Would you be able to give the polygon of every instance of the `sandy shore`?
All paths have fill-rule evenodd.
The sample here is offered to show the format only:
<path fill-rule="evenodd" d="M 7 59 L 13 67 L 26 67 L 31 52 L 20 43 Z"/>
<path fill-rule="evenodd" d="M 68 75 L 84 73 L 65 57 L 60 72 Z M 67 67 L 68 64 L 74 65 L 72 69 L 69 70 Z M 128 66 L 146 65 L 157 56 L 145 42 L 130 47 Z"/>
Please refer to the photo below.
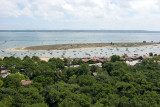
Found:
<path fill-rule="evenodd" d="M 22 47 L 7 49 L 7 51 L 44 51 L 59 50 L 73 50 L 88 49 L 102 48 L 105 47 L 134 47 L 149 46 L 156 45 L 160 45 L 160 43 L 81 43 L 79 44 L 63 44 L 49 45 L 33 46 L 26 47 Z"/>

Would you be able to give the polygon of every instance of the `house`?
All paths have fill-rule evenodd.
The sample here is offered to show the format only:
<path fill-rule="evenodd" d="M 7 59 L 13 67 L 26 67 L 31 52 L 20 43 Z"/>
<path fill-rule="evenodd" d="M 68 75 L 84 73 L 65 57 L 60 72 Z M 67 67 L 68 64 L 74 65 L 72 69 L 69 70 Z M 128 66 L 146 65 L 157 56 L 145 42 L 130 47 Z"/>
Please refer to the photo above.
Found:
<path fill-rule="evenodd" d="M 1 68 L 0 66 L 0 72 L 2 70 L 6 70 L 7 68 L 2 66 Z"/>
<path fill-rule="evenodd" d="M 104 59 L 100 59 L 99 57 L 98 61 L 101 62 L 106 61 Z"/>
<path fill-rule="evenodd" d="M 98 67 L 101 68 L 102 68 L 102 63 L 96 63 L 94 64 L 89 64 L 89 66 L 93 66 L 93 65 Z"/>
<path fill-rule="evenodd" d="M 135 56 L 132 57 L 127 57 L 126 56 L 125 61 L 130 61 L 137 60 L 139 58 Z"/>
<path fill-rule="evenodd" d="M 92 58 L 91 61 L 94 62 L 102 62 L 106 60 L 102 59 L 95 57 L 96 58 Z"/>
<path fill-rule="evenodd" d="M 92 74 L 93 76 L 97 76 L 97 72 L 93 72 Z"/>
<path fill-rule="evenodd" d="M 142 56 L 143 59 L 147 59 L 149 57 L 145 56 Z"/>
<path fill-rule="evenodd" d="M 82 59 L 85 63 L 90 61 L 90 59 Z"/>
<path fill-rule="evenodd" d="M 135 64 L 140 64 L 141 63 L 140 60 L 131 60 L 133 61 L 128 60 L 126 61 L 127 65 L 132 66 L 137 65 Z"/>
<path fill-rule="evenodd" d="M 65 58 L 61 57 L 58 59 L 65 60 L 63 59 Z"/>
<path fill-rule="evenodd" d="M 133 56 L 131 57 L 130 58 L 130 59 L 135 60 L 139 59 L 137 58 L 139 57 Z"/>
<path fill-rule="evenodd" d="M 158 61 L 157 62 L 160 66 L 160 61 Z"/>
<path fill-rule="evenodd" d="M 10 76 L 10 71 L 8 70 L 2 70 L 1 72 L 1 76 L 4 78 L 8 76 L 9 74 Z"/>
<path fill-rule="evenodd" d="M 33 83 L 32 81 L 22 80 L 21 81 L 22 85 L 27 85 Z"/>
<path fill-rule="evenodd" d="M 120 60 L 125 61 L 125 58 L 121 57 L 120 56 Z"/>
<path fill-rule="evenodd" d="M 7 68 L 3 67 L 0 68 L 0 73 L 3 78 L 8 77 L 6 76 L 10 75 L 10 70 L 7 70 Z"/>
<path fill-rule="evenodd" d="M 72 58 L 68 57 L 65 58 L 70 62 L 67 64 L 71 65 L 73 60 Z"/>
<path fill-rule="evenodd" d="M 11 71 L 9 70 L 1 70 L 0 73 L 2 74 L 4 74 Z"/>
<path fill-rule="evenodd" d="M 81 66 L 79 65 L 72 65 L 69 67 L 74 67 L 75 68 Z"/>
<path fill-rule="evenodd" d="M 48 62 L 50 58 L 40 58 L 40 61 L 44 61 Z"/>
<path fill-rule="evenodd" d="M 100 58 L 93 58 L 91 60 L 92 62 L 96 62 L 97 60 L 98 59 Z"/>

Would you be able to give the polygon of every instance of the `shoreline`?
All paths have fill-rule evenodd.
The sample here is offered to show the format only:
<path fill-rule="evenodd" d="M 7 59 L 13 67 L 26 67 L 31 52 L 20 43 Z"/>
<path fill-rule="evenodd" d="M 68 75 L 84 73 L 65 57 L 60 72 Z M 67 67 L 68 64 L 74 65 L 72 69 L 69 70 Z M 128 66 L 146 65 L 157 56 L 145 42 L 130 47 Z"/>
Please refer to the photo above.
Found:
<path fill-rule="evenodd" d="M 56 51 L 63 50 L 67 51 L 72 50 L 76 50 L 91 49 L 103 48 L 118 47 L 138 47 L 151 46 L 160 45 L 160 43 L 149 43 L 133 42 L 135 43 L 129 42 L 131 43 L 87 43 L 71 44 L 62 44 L 46 45 L 32 46 L 22 47 L 14 48 L 6 49 L 6 51 Z"/>

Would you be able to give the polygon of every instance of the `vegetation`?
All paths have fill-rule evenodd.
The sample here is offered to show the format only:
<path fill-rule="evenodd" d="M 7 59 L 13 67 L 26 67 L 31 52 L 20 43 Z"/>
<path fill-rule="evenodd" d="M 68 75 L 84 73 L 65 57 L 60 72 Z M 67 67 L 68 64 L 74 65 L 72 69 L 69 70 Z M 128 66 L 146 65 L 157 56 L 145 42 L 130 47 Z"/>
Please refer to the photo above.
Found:
<path fill-rule="evenodd" d="M 5 59 L 0 59 L 0 68 L 5 68 L 11 71 L 11 74 L 4 78 L 0 77 L 0 107 L 154 107 L 152 106 L 159 107 L 160 103 L 160 66 L 157 62 L 160 58 L 159 56 L 155 57 L 151 59 L 144 59 L 140 65 L 131 66 L 127 66 L 125 62 L 120 61 L 120 57 L 115 55 L 111 57 L 111 62 L 104 62 L 101 70 L 96 66 L 90 66 L 86 63 L 82 62 L 82 60 L 75 61 L 74 59 L 73 64 L 80 64 L 80 66 L 75 68 L 64 66 L 69 66 L 69 62 L 68 59 L 62 60 L 58 58 L 51 58 L 48 62 L 40 61 L 39 57 L 35 56 L 31 58 L 27 56 L 22 60 L 20 58 L 8 57 L 3 58 Z M 21 80 L 31 80 L 34 82 L 32 84 L 24 85 L 21 84 Z M 96 71 L 97 75 L 93 75 Z"/>
<path fill-rule="evenodd" d="M 153 53 L 151 52 L 150 51 L 149 56 L 153 56 Z"/>

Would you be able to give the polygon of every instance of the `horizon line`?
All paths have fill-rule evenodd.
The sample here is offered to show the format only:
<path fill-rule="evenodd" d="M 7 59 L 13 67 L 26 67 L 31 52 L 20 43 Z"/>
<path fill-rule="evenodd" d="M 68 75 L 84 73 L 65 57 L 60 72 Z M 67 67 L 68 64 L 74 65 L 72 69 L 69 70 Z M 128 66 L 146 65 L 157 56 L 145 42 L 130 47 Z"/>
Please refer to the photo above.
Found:
<path fill-rule="evenodd" d="M 42 32 L 49 31 L 78 31 L 76 32 L 81 31 L 83 32 L 84 30 L 84 32 L 87 31 L 85 32 L 90 31 L 101 31 L 102 33 L 102 31 L 106 32 L 104 31 L 108 32 L 106 31 L 111 32 L 113 31 L 118 32 L 126 32 L 124 31 L 133 32 L 148 32 L 149 34 L 149 32 L 153 33 L 151 32 L 156 33 L 160 33 L 160 31 L 145 30 L 115 30 L 111 29 L 113 30 L 98 29 L 93 30 L 81 29 L 76 30 L 74 29 L 58 29 L 52 30 L 50 29 L 46 30 L 48 29 L 43 29 L 39 30 L 41 29 L 37 30 L 39 29 L 35 30 L 36 29 L 30 30 L 32 29 L 28 30 L 23 29 L 25 30 L 20 29 L 22 30 L 0 30 L 0 32 L 22 32 L 26 31 L 31 32 L 40 32 L 44 31 Z"/>

